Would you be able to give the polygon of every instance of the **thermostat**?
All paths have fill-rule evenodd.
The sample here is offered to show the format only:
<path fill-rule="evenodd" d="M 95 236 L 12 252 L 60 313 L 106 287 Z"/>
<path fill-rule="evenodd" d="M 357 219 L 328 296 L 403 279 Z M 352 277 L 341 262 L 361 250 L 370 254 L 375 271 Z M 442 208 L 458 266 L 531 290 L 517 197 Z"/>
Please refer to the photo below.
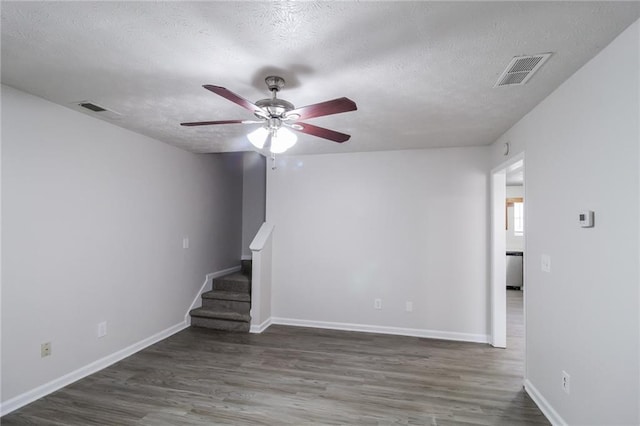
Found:
<path fill-rule="evenodd" d="M 580 226 L 586 228 L 595 226 L 594 225 L 594 212 L 592 211 L 584 211 L 579 213 L 579 220 Z"/>

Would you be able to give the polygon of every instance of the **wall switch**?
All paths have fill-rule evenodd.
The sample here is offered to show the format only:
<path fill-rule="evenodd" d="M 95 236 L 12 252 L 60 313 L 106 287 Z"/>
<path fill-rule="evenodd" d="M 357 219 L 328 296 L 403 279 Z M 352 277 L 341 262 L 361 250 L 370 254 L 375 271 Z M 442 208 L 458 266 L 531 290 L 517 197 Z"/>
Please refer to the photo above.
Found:
<path fill-rule="evenodd" d="M 184 237 L 183 240 L 183 249 L 188 249 L 189 247 L 189 239 L 188 237 Z"/>
<path fill-rule="evenodd" d="M 377 309 L 382 309 L 382 300 L 378 298 L 374 300 L 374 308 Z"/>
<path fill-rule="evenodd" d="M 547 272 L 551 272 L 551 260 L 549 255 L 544 254 L 542 255 L 541 256 L 541 267 L 542 271 Z"/>
<path fill-rule="evenodd" d="M 566 371 L 562 371 L 562 389 L 563 389 L 565 393 L 570 394 L 570 376 Z"/>
<path fill-rule="evenodd" d="M 107 323 L 106 321 L 98 324 L 97 333 L 97 337 L 100 338 L 106 336 L 107 332 Z"/>
<path fill-rule="evenodd" d="M 41 344 L 41 357 L 43 358 L 51 355 L 51 342 L 46 342 Z"/>
<path fill-rule="evenodd" d="M 413 305 L 411 301 L 406 301 L 405 306 L 405 311 L 408 312 L 412 312 L 413 310 Z"/>

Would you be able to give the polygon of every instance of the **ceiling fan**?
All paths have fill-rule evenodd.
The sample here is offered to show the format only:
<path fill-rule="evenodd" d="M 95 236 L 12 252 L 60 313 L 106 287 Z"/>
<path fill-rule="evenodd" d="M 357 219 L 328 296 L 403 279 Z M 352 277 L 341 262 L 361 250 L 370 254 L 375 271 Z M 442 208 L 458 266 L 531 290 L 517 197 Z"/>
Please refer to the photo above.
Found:
<path fill-rule="evenodd" d="M 182 126 L 199 126 L 229 124 L 263 124 L 261 127 L 247 135 L 250 142 L 258 149 L 263 149 L 269 138 L 270 141 L 269 150 L 274 154 L 284 152 L 296 143 L 298 137 L 288 129 L 341 143 L 350 139 L 350 135 L 298 121 L 324 116 L 357 110 L 356 103 L 345 97 L 335 99 L 298 108 L 288 101 L 277 98 L 277 93 L 285 86 L 285 80 L 277 76 L 269 76 L 264 80 L 272 94 L 271 98 L 263 99 L 253 103 L 223 87 L 212 85 L 203 85 L 205 89 L 225 98 L 252 112 L 260 120 L 231 120 L 192 122 L 181 123 Z"/>

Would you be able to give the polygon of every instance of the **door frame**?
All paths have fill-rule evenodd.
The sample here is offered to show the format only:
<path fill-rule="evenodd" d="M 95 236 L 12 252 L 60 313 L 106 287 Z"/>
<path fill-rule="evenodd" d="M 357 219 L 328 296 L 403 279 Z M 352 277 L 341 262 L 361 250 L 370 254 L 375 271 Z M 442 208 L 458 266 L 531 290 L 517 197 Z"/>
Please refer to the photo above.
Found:
<path fill-rule="evenodd" d="M 491 345 L 498 348 L 506 348 L 507 341 L 506 336 L 507 315 L 506 298 L 506 253 L 505 214 L 506 186 L 506 178 L 507 170 L 516 163 L 525 159 L 524 152 L 520 152 L 490 171 L 490 205 L 491 209 L 490 240 L 490 284 L 491 318 Z M 525 328 L 526 331 L 526 310 L 524 314 Z M 523 292 L 526 287 L 523 280 Z"/>

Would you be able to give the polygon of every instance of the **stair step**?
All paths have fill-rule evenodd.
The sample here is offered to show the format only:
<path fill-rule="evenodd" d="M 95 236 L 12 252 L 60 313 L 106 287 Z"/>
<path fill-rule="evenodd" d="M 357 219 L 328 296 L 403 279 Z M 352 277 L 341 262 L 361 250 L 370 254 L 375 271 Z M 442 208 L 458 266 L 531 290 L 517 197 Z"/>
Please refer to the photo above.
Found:
<path fill-rule="evenodd" d="M 211 299 L 224 300 L 244 302 L 251 302 L 251 297 L 249 293 L 242 293 L 227 291 L 212 290 L 202 294 L 202 299 Z"/>
<path fill-rule="evenodd" d="M 240 271 L 213 279 L 212 290 L 202 294 L 202 307 L 190 311 L 191 319 L 191 325 L 195 327 L 203 327 L 213 329 L 240 332 L 250 332 L 251 286 L 251 261 L 243 261 Z"/>
<path fill-rule="evenodd" d="M 197 308 L 190 311 L 190 315 L 194 318 L 195 317 L 212 319 L 232 321 L 249 323 L 251 319 L 249 314 L 245 313 L 241 313 L 229 311 L 212 310 L 205 308 Z"/>
<path fill-rule="evenodd" d="M 204 317 L 200 317 L 194 316 L 191 321 L 191 326 L 197 327 L 201 327 L 210 329 L 237 332 L 250 332 L 250 324 L 247 322 L 216 319 Z"/>
<path fill-rule="evenodd" d="M 237 272 L 217 278 L 213 279 L 213 290 L 222 291 L 226 291 L 240 293 L 250 293 L 250 286 L 251 280 L 248 276 L 241 273 L 241 272 Z"/>
<path fill-rule="evenodd" d="M 207 298 L 202 298 L 202 303 L 201 308 L 208 310 L 215 311 L 231 312 L 235 312 L 243 314 L 249 314 L 251 309 L 251 303 L 248 301 L 244 301 L 226 300 Z"/>

